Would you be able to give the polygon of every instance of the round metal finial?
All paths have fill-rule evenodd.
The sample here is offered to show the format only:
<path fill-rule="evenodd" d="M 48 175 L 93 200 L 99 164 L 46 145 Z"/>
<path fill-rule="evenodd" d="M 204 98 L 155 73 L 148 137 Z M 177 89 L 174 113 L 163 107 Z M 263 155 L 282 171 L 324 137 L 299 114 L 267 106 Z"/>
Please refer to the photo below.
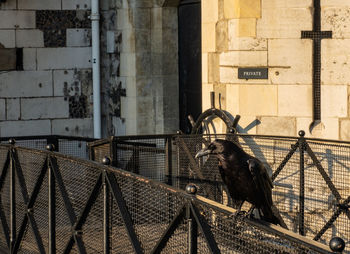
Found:
<path fill-rule="evenodd" d="M 186 192 L 189 194 L 193 194 L 193 195 L 197 193 L 197 186 L 191 183 L 187 184 L 186 188 Z"/>
<path fill-rule="evenodd" d="M 47 150 L 50 151 L 54 151 L 55 150 L 55 146 L 52 144 L 47 144 L 46 147 Z"/>
<path fill-rule="evenodd" d="M 345 243 L 343 239 L 339 237 L 334 237 L 330 240 L 329 245 L 330 249 L 335 252 L 341 252 L 343 251 L 345 247 Z"/>
<path fill-rule="evenodd" d="M 111 163 L 111 161 L 109 157 L 105 156 L 102 160 L 102 163 L 105 165 L 110 165 Z"/>
<path fill-rule="evenodd" d="M 305 135 L 305 131 L 303 130 L 301 130 L 298 132 L 299 136 L 304 137 Z"/>
<path fill-rule="evenodd" d="M 8 144 L 14 145 L 16 143 L 15 139 L 11 138 L 11 140 L 10 138 L 8 142 L 10 143 Z"/>

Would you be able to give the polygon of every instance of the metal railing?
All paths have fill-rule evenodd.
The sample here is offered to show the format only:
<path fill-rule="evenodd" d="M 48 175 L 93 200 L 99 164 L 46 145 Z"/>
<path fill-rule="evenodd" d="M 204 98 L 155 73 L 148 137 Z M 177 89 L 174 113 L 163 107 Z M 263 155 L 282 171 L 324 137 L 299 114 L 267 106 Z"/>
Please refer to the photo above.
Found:
<path fill-rule="evenodd" d="M 326 244 L 334 237 L 338 236 L 348 242 L 350 238 L 350 214 L 349 210 L 350 194 L 350 142 L 345 142 L 305 138 L 302 130 L 299 137 L 283 137 L 273 136 L 229 134 L 215 135 L 172 135 L 113 137 L 108 140 L 89 143 L 90 151 L 93 159 L 100 161 L 106 156 L 110 156 L 114 166 L 155 179 L 182 189 L 189 183 L 195 183 L 198 188 L 198 194 L 205 197 L 230 206 L 234 206 L 227 193 L 219 175 L 216 159 L 210 157 L 203 161 L 199 161 L 194 158 L 195 153 L 216 138 L 238 140 L 244 150 L 261 160 L 268 169 L 274 182 L 273 197 L 274 202 L 280 211 L 290 230 Z M 349 244 L 344 252 L 350 253 Z"/>
<path fill-rule="evenodd" d="M 28 148 L 18 147 L 13 143 L 0 145 L 0 221 L 0 249 L 6 253 L 216 253 L 329 253 L 328 247 L 309 239 L 301 237 L 279 227 L 258 221 L 241 217 L 234 219 L 230 216 L 235 210 L 212 201 L 195 195 L 195 186 L 189 186 L 188 193 L 172 187 L 126 171 L 50 151 L 41 151 Z M 105 158 L 104 163 L 109 165 L 109 160 Z M 49 147 L 52 151 L 54 146 Z"/>

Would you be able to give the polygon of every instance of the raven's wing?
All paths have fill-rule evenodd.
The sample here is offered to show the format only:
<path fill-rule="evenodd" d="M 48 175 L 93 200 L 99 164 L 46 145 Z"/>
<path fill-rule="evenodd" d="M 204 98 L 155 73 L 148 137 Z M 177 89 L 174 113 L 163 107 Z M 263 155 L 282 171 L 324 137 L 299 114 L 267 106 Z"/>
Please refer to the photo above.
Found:
<path fill-rule="evenodd" d="M 261 193 L 265 201 L 264 203 L 269 206 L 273 205 L 272 204 L 272 191 L 273 185 L 271 180 L 266 170 L 266 169 L 260 161 L 255 158 L 249 158 L 247 162 L 249 166 L 249 170 L 252 176 L 254 183 L 255 186 L 258 192 Z"/>

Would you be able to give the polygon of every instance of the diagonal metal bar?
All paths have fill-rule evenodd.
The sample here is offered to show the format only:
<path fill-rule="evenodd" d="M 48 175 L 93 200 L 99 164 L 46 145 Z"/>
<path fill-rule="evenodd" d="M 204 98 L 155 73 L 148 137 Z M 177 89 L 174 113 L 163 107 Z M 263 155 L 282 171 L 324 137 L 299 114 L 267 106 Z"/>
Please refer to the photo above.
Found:
<path fill-rule="evenodd" d="M 191 202 L 190 206 L 192 214 L 195 219 L 205 238 L 208 246 L 212 254 L 217 254 L 221 253 L 218 247 L 214 237 L 211 230 L 209 226 L 200 214 L 196 207 L 194 206 L 192 202 Z"/>
<path fill-rule="evenodd" d="M 82 212 L 74 226 L 75 230 L 81 230 L 82 226 L 85 222 L 88 215 L 92 208 L 92 207 L 96 200 L 99 194 L 102 184 L 102 173 L 100 173 L 93 189 L 90 194 L 88 199 Z"/>
<path fill-rule="evenodd" d="M 273 181 L 275 180 L 284 167 L 293 155 L 299 146 L 299 141 L 297 141 L 293 146 L 292 144 L 292 148 L 285 157 L 279 166 L 273 174 L 272 173 L 271 180 Z"/>
<path fill-rule="evenodd" d="M 342 204 L 338 205 L 338 207 L 337 209 L 332 216 L 327 222 L 324 227 L 320 230 L 314 238 L 315 241 L 319 240 L 324 233 L 330 228 L 343 211 L 347 214 L 348 218 L 349 216 L 349 209 L 347 206 L 350 201 L 350 195 Z"/>
<path fill-rule="evenodd" d="M 324 169 L 314 153 L 306 141 L 305 144 L 306 150 L 313 161 L 315 165 L 324 179 L 329 188 L 339 204 L 341 204 L 342 198 L 336 187 L 335 187 L 333 183 Z M 345 213 L 350 220 L 350 213 L 347 209 L 345 212 Z"/>
<path fill-rule="evenodd" d="M 20 229 L 17 235 L 16 241 L 14 242 L 13 247 L 11 250 L 11 253 L 18 253 L 19 248 L 27 227 L 28 225 L 28 218 L 27 214 L 25 214 L 23 219 L 22 222 Z"/>
<path fill-rule="evenodd" d="M 313 161 L 318 170 L 325 181 L 332 193 L 339 203 L 341 200 L 341 196 L 331 180 L 326 172 L 322 166 L 314 153 L 307 142 L 305 142 L 305 147 L 307 152 Z"/>
<path fill-rule="evenodd" d="M 111 190 L 112 195 L 113 197 L 116 201 L 125 225 L 129 238 L 134 249 L 135 253 L 143 253 L 142 247 L 141 246 L 134 229 L 133 224 L 131 217 L 124 200 L 122 194 L 121 190 L 116 180 L 114 175 L 111 173 L 107 173 L 106 176 L 108 184 Z"/>
<path fill-rule="evenodd" d="M 29 198 L 29 197 L 26 184 L 23 173 L 21 165 L 18 158 L 17 153 L 15 149 L 13 149 L 12 151 L 11 149 L 12 156 L 14 163 L 15 168 L 19 182 L 21 193 L 22 191 L 23 200 L 25 204 L 28 204 Z"/>
<path fill-rule="evenodd" d="M 9 226 L 7 222 L 4 210 L 2 203 L 2 199 L 0 194 L 0 217 L 4 234 L 6 241 L 8 249 L 10 246 L 10 231 Z"/>
<path fill-rule="evenodd" d="M 43 165 L 37 180 L 34 188 L 27 204 L 28 209 L 34 208 L 33 207 L 40 190 L 46 174 L 48 168 L 47 163 L 47 158 L 46 158 Z"/>
<path fill-rule="evenodd" d="M 63 253 L 65 254 L 69 254 L 70 253 L 74 243 L 74 241 L 73 237 L 71 237 L 66 246 Z"/>
<path fill-rule="evenodd" d="M 31 196 L 29 199 L 29 197 L 24 177 L 21 165 L 18 158 L 16 150 L 10 152 L 12 152 L 12 157 L 14 161 L 15 168 L 19 182 L 24 202 L 27 206 L 28 211 L 27 215 L 37 242 L 40 253 L 45 253 L 45 251 L 43 243 L 37 224 L 33 215 L 32 214 L 32 209 L 41 187 L 47 170 L 47 157 L 45 160 L 40 173 L 37 180 Z M 20 240 L 18 238 L 16 242 Z"/>
<path fill-rule="evenodd" d="M 76 222 L 73 227 L 75 232 L 74 232 L 66 246 L 64 253 L 69 253 L 71 249 L 73 246 L 73 240 L 76 242 L 79 249 L 80 253 L 86 253 L 85 247 L 80 235 L 79 236 L 79 232 L 81 232 L 83 224 L 84 224 L 89 213 L 99 194 L 101 186 L 102 186 L 102 174 L 101 172 L 90 195 L 81 214 Z"/>
<path fill-rule="evenodd" d="M 4 162 L 4 166 L 1 173 L 0 180 L 0 191 L 2 190 L 9 167 L 10 163 L 10 151 L 8 151 L 5 163 Z"/>
<path fill-rule="evenodd" d="M 43 242 L 41 237 L 39 233 L 39 229 L 32 213 L 32 212 L 29 211 L 27 214 L 29 221 L 33 230 L 33 231 L 40 253 L 46 253 L 45 250 Z"/>
<path fill-rule="evenodd" d="M 160 239 L 157 243 L 153 249 L 150 253 L 153 254 L 160 254 L 162 250 L 163 250 L 170 238 L 178 227 L 180 225 L 181 221 L 185 216 L 186 209 L 186 205 L 183 205 L 183 206 L 179 208 L 176 214 L 171 222 L 167 228 L 162 235 Z"/>
<path fill-rule="evenodd" d="M 73 226 L 77 219 L 72 205 L 69 199 L 67 191 L 64 185 L 63 179 L 58 169 L 57 161 L 56 158 L 50 156 L 49 159 L 49 164 L 51 169 L 54 173 L 54 176 L 58 185 L 60 191 L 64 202 L 71 225 Z"/>

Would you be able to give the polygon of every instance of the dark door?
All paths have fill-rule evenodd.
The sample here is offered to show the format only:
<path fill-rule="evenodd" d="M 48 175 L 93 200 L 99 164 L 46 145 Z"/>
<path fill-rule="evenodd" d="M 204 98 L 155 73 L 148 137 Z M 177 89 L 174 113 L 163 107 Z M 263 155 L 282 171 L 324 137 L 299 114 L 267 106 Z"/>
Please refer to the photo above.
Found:
<path fill-rule="evenodd" d="M 189 133 L 192 128 L 188 119 L 188 115 L 192 115 L 195 120 L 196 120 L 202 111 L 201 80 L 201 4 L 200 0 L 182 0 L 179 6 L 179 52 L 179 95 L 180 129 L 185 133 Z"/>

